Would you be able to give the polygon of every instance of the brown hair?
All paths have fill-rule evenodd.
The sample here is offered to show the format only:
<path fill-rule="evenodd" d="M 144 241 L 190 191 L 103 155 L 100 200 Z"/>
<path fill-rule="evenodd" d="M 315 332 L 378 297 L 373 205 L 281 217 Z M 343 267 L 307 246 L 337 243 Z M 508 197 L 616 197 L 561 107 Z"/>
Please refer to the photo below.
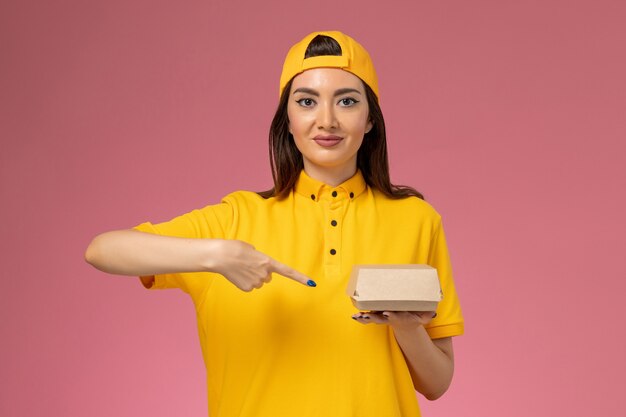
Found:
<path fill-rule="evenodd" d="M 423 199 L 423 195 L 411 187 L 391 184 L 389 176 L 389 169 L 384 118 L 376 96 L 372 89 L 364 82 L 369 109 L 369 116 L 373 126 L 371 130 L 365 134 L 363 142 L 357 153 L 357 166 L 369 186 L 377 189 L 390 198 L 397 199 L 413 196 Z M 269 153 L 274 185 L 272 189 L 257 193 L 264 198 L 269 198 L 275 196 L 280 199 L 286 197 L 292 190 L 303 168 L 303 158 L 294 141 L 289 131 L 287 112 L 287 107 L 292 81 L 288 82 L 281 95 L 276 112 L 271 124 L 269 135 Z M 305 54 L 305 58 L 326 55 L 342 55 L 341 47 L 335 40 L 328 36 L 318 35 L 310 43 Z"/>

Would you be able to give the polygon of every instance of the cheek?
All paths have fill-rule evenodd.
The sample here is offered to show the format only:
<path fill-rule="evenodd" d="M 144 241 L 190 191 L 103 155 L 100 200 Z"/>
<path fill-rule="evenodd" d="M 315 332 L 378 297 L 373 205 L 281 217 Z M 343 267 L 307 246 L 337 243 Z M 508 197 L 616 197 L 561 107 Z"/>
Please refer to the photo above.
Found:
<path fill-rule="evenodd" d="M 359 134 L 366 134 L 371 128 L 371 123 L 368 118 L 368 116 L 362 117 L 364 116 L 360 116 L 360 117 L 353 119 L 351 126 L 351 130 L 355 132 L 359 132 Z"/>
<path fill-rule="evenodd" d="M 370 111 L 369 106 L 366 106 L 366 107 L 361 114 L 362 127 L 363 125 L 364 127 L 364 132 L 367 133 L 371 130 L 373 126 L 372 121 L 370 117 Z"/>
<path fill-rule="evenodd" d="M 289 128 L 290 133 L 295 137 L 304 136 L 310 128 L 311 123 L 307 118 L 301 114 L 288 112 Z"/>
<path fill-rule="evenodd" d="M 301 142 L 303 142 L 302 137 L 305 136 L 305 132 L 303 130 L 302 124 L 300 119 L 296 118 L 291 118 L 290 116 L 289 121 L 289 133 L 293 136 L 291 137 L 299 150 L 301 146 Z"/>

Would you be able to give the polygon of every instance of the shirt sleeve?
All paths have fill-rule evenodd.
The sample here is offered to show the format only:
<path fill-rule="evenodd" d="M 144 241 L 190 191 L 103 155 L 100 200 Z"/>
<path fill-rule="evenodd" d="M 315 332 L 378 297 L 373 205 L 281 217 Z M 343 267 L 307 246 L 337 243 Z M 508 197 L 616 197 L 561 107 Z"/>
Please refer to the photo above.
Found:
<path fill-rule="evenodd" d="M 443 297 L 437 308 L 437 315 L 426 327 L 427 332 L 432 339 L 461 335 L 464 333 L 464 322 L 459 301 L 453 280 L 452 268 L 451 266 L 447 244 L 440 217 L 433 230 L 428 260 L 428 264 L 437 269 L 438 276 L 440 281 Z"/>
<path fill-rule="evenodd" d="M 147 221 L 133 228 L 138 231 L 166 236 L 196 239 L 212 238 L 217 239 L 223 239 L 228 238 L 234 216 L 233 200 L 224 199 L 220 204 L 207 206 L 201 209 L 194 210 L 165 222 L 154 224 Z M 170 273 L 155 275 L 153 285 L 146 288 L 153 289 L 179 288 L 188 293 L 190 292 L 193 278 L 199 273 Z"/>

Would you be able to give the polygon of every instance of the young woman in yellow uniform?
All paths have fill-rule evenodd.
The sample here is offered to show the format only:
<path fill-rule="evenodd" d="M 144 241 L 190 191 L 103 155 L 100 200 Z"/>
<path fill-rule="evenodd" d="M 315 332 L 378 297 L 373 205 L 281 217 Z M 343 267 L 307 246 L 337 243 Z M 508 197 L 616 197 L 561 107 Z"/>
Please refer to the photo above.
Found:
<path fill-rule="evenodd" d="M 384 120 L 378 101 L 378 82 L 370 56 L 357 41 L 340 32 L 315 32 L 293 46 L 287 54 L 280 81 L 280 101 L 270 129 L 269 141 L 274 188 L 265 192 L 236 191 L 218 203 L 182 215 L 162 224 L 144 223 L 132 229 L 107 232 L 96 237 L 86 250 L 87 261 L 104 272 L 140 277 L 144 286 L 151 289 L 178 288 L 189 294 L 196 307 L 200 342 L 207 370 L 209 412 L 212 417 L 291 417 L 295 416 L 414 417 L 420 415 L 415 389 L 430 400 L 440 397 L 451 383 L 454 365 L 452 337 L 463 333 L 463 320 L 455 289 L 440 215 L 413 188 L 390 184 Z M 354 264 L 429 264 L 437 269 L 444 296 L 435 312 L 356 312 L 344 290 Z"/>

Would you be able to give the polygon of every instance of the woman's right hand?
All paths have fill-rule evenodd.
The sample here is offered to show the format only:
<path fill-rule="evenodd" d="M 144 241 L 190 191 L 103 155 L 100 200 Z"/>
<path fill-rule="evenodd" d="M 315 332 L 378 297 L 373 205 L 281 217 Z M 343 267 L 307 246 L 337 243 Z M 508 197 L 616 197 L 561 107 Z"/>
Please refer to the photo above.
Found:
<path fill-rule="evenodd" d="M 148 288 L 152 285 L 154 275 L 170 273 L 199 272 L 218 272 L 243 291 L 250 291 L 270 281 L 274 272 L 313 288 L 317 284 L 308 277 L 258 251 L 250 244 L 237 240 L 209 239 L 193 239 L 164 236 L 132 230 L 118 230 L 104 233 L 94 238 L 84 255 L 88 263 L 105 272 L 122 275 L 139 276 Z"/>
<path fill-rule="evenodd" d="M 216 251 L 214 255 L 215 263 L 210 267 L 210 271 L 219 273 L 240 289 L 244 291 L 249 291 L 260 288 L 271 281 L 273 272 L 308 286 L 315 287 L 316 283 L 310 278 L 288 266 L 255 249 L 253 245 L 239 240 L 214 240 Z"/>

